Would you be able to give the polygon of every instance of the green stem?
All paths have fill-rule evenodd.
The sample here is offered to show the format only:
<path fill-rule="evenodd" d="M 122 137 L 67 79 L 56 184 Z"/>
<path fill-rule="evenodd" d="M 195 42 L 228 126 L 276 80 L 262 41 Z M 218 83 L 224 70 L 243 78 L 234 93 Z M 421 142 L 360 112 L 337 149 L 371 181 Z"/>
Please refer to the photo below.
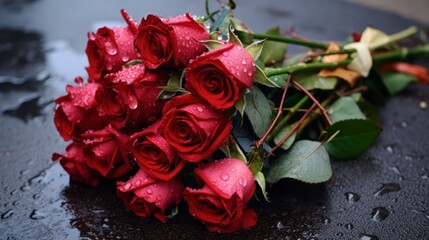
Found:
<path fill-rule="evenodd" d="M 411 48 L 403 48 L 389 52 L 381 54 L 375 55 L 373 58 L 374 64 L 378 64 L 386 61 L 399 60 L 403 60 L 412 57 L 416 57 L 429 56 L 429 44 L 425 44 Z M 319 62 L 311 63 L 300 63 L 296 65 L 284 68 L 265 69 L 265 74 L 269 77 L 282 74 L 289 73 L 293 73 L 298 71 L 307 70 L 318 70 L 326 68 L 335 68 L 339 66 L 343 66 L 347 65 L 351 63 L 352 59 L 347 59 L 338 62 L 328 63 Z"/>
<path fill-rule="evenodd" d="M 252 34 L 255 39 L 265 39 L 269 40 L 282 42 L 292 44 L 304 46 L 312 48 L 325 49 L 327 49 L 328 45 L 327 43 L 312 41 L 299 39 L 290 37 L 286 37 L 282 36 L 265 34 L 258 33 L 254 33 Z"/>
<path fill-rule="evenodd" d="M 411 48 L 403 48 L 393 51 L 376 55 L 374 56 L 373 61 L 374 59 L 374 64 L 379 64 L 386 61 L 397 60 L 404 60 L 408 58 L 415 57 L 429 56 L 429 44 L 423 44 L 425 45 L 421 45 Z"/>
<path fill-rule="evenodd" d="M 374 45 L 369 45 L 371 46 L 370 49 L 373 50 L 386 45 L 409 37 L 413 35 L 418 31 L 417 27 L 413 26 L 402 31 L 388 36 L 388 40 L 386 41 L 379 42 Z"/>

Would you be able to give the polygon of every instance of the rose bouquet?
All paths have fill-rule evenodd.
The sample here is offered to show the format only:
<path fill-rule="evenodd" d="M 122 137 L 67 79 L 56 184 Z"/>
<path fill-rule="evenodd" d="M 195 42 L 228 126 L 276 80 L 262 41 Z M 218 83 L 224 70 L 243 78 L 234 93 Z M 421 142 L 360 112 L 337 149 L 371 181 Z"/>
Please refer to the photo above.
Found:
<path fill-rule="evenodd" d="M 164 222 L 177 213 L 177 206 L 185 201 L 191 215 L 204 223 L 210 231 L 233 232 L 254 226 L 257 222 L 257 214 L 247 205 L 253 197 L 268 199 L 266 183 L 273 184 L 284 178 L 291 178 L 308 183 L 320 183 L 329 180 L 332 174 L 330 160 L 356 158 L 369 147 L 382 130 L 377 124 L 376 106 L 388 96 L 395 94 L 412 82 L 429 83 L 427 70 L 423 67 L 409 63 L 409 59 L 429 54 L 429 46 L 416 37 L 417 29 L 413 27 L 390 36 L 376 29 L 368 28 L 343 42 L 315 42 L 296 36 L 281 35 L 279 28 L 270 29 L 266 34 L 253 33 L 251 29 L 233 15 L 234 4 L 231 0 L 218 11 L 210 12 L 207 7 L 207 16 L 197 17 L 187 14 L 165 19 L 151 14 L 137 23 L 122 9 L 125 26 L 112 28 L 104 27 L 88 35 L 86 52 L 89 62 L 87 80 L 76 76 L 75 85 L 66 86 L 67 95 L 55 99 L 54 123 L 62 138 L 69 143 L 64 154 L 54 153 L 52 158 L 61 164 L 72 180 L 95 186 L 103 179 L 116 180 L 117 194 L 127 209 L 142 217 L 152 216 Z M 307 51 L 287 56 L 288 44 L 297 44 L 307 47 Z"/>

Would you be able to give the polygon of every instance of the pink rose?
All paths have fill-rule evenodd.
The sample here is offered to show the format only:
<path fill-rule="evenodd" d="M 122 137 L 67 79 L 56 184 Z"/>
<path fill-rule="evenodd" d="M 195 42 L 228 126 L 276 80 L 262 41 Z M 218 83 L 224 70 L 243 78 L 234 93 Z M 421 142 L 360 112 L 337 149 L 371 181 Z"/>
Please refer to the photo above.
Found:
<path fill-rule="evenodd" d="M 96 110 L 97 103 L 95 99 L 95 94 L 101 85 L 97 83 L 90 83 L 80 86 L 66 86 L 67 95 L 60 97 L 55 100 L 56 106 L 54 113 L 54 123 L 58 131 L 64 140 L 67 141 L 71 139 L 80 139 L 82 133 L 88 130 L 98 130 L 107 125 L 107 120 L 99 116 Z"/>
<path fill-rule="evenodd" d="M 111 179 L 116 179 L 124 176 L 132 169 L 131 164 L 131 160 L 125 145 L 129 138 L 128 136 L 119 132 L 110 126 L 108 126 L 103 129 L 98 131 L 89 131 L 81 135 L 84 137 L 83 142 L 89 157 L 88 156 L 87 164 L 92 168 L 98 171 L 105 177 Z"/>
<path fill-rule="evenodd" d="M 161 91 L 160 87 L 166 84 L 170 76 L 168 72 L 162 71 L 149 71 L 141 64 L 125 67 L 118 72 L 106 75 L 102 81 L 104 87 L 96 92 L 96 98 L 99 103 L 97 108 L 101 116 L 106 116 L 111 124 L 117 129 L 121 129 L 125 127 L 139 127 L 139 125 L 146 126 L 155 121 L 160 117 L 165 101 L 156 99 Z"/>
<path fill-rule="evenodd" d="M 134 47 L 134 35 L 129 28 L 124 26 L 124 27 L 109 28 L 105 27 L 98 29 L 96 33 L 88 33 L 88 40 L 86 50 L 87 58 L 88 56 L 89 65 L 86 69 L 88 73 L 90 81 L 100 81 L 105 74 L 115 72 L 121 69 L 122 66 L 129 61 L 138 58 L 138 53 Z"/>
<path fill-rule="evenodd" d="M 198 162 L 212 155 L 219 147 L 227 142 L 232 126 L 232 122 L 228 119 L 223 111 L 213 108 L 197 97 L 190 94 L 176 96 L 165 104 L 163 111 L 163 116 L 162 120 L 161 133 L 169 144 L 174 148 L 182 159 L 189 162 Z"/>
<path fill-rule="evenodd" d="M 209 52 L 203 54 L 192 61 L 186 69 L 185 76 L 187 81 L 185 88 L 195 94 L 200 96 L 216 108 L 225 109 L 233 106 L 242 96 L 246 88 L 251 88 L 253 83 L 255 68 L 254 61 L 244 48 L 238 45 L 231 43 L 227 43 Z"/>
<path fill-rule="evenodd" d="M 88 162 L 89 156 L 86 155 L 83 149 L 83 146 L 79 143 L 73 142 L 66 147 L 66 153 L 62 154 L 54 153 L 52 156 L 52 160 L 56 161 L 59 160 L 60 164 L 69 175 L 72 181 L 82 182 L 89 185 L 94 186 L 98 185 L 101 175 L 95 170 L 88 166 L 87 162 Z"/>
<path fill-rule="evenodd" d="M 189 206 L 189 212 L 197 219 L 204 222 L 206 227 L 211 231 L 230 233 L 254 226 L 257 221 L 257 216 L 253 209 L 245 207 L 254 193 L 256 186 L 253 175 L 245 163 L 239 160 L 228 158 L 197 167 L 195 170 L 196 181 L 203 185 L 201 189 L 192 189 L 188 187 L 184 191 L 184 198 Z"/>
<path fill-rule="evenodd" d="M 189 61 L 204 52 L 207 49 L 198 41 L 210 39 L 208 33 L 204 26 L 198 23 L 188 14 L 164 20 L 154 15 L 148 15 L 146 19 L 143 18 L 138 28 L 136 36 L 135 44 L 141 55 L 141 59 L 146 66 L 151 69 L 155 69 L 162 66 L 178 68 L 182 68 L 188 65 Z"/>
<path fill-rule="evenodd" d="M 156 179 L 167 181 L 173 178 L 181 171 L 185 164 L 174 151 L 174 150 L 160 134 L 158 129 L 161 125 L 161 121 L 158 121 L 146 129 L 132 135 L 128 143 L 129 150 L 133 155 L 137 163 L 147 174 Z"/>
<path fill-rule="evenodd" d="M 179 204 L 182 198 L 183 185 L 178 178 L 167 181 L 158 181 L 152 178 L 142 170 L 139 170 L 131 179 L 126 182 L 117 182 L 117 194 L 124 203 L 126 208 L 134 212 L 137 216 L 146 217 L 153 216 L 163 222 L 167 222 L 167 218 L 164 211 L 168 208 Z"/>

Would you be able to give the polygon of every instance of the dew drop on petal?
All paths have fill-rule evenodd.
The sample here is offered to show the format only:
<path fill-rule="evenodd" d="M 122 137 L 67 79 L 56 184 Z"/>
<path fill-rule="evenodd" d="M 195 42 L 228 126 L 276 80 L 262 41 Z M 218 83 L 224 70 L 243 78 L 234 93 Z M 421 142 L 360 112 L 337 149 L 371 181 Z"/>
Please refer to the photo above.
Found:
<path fill-rule="evenodd" d="M 136 180 L 134 184 L 138 186 L 142 183 L 141 182 L 140 180 Z"/>
<path fill-rule="evenodd" d="M 109 55 L 113 55 L 117 54 L 117 49 L 111 42 L 107 42 L 105 45 L 105 50 Z"/>
<path fill-rule="evenodd" d="M 162 198 L 161 195 L 157 195 L 156 198 L 158 201 L 161 201 Z"/>
<path fill-rule="evenodd" d="M 152 189 L 148 189 L 145 191 L 149 194 L 152 194 L 153 190 L 152 192 Z"/>
<path fill-rule="evenodd" d="M 130 184 L 129 182 L 124 185 L 124 190 L 129 190 L 131 187 L 131 182 Z"/>
<path fill-rule="evenodd" d="M 241 62 L 243 65 L 247 64 L 246 60 L 244 59 L 243 58 Z"/>
<path fill-rule="evenodd" d="M 197 106 L 196 109 L 196 111 L 200 112 L 200 113 L 204 111 L 204 110 L 201 106 Z"/>
<path fill-rule="evenodd" d="M 238 180 L 238 182 L 241 186 L 246 187 L 247 183 L 247 182 L 246 178 L 240 177 Z"/>
<path fill-rule="evenodd" d="M 229 53 L 225 51 L 225 52 L 222 53 L 222 55 L 226 57 L 229 56 Z"/>
<path fill-rule="evenodd" d="M 220 178 L 224 181 L 228 181 L 230 177 L 228 173 L 222 173 L 220 176 Z"/>

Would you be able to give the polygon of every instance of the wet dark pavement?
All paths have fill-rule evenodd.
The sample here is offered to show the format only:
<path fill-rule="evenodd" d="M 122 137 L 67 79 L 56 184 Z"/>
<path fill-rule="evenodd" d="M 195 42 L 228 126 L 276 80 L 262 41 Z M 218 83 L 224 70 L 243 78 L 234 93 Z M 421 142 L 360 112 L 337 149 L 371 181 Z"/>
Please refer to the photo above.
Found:
<path fill-rule="evenodd" d="M 141 219 L 126 211 L 114 191 L 113 183 L 105 183 L 95 188 L 69 182 L 68 176 L 59 165 L 50 161 L 52 152 L 63 152 L 66 145 L 56 131 L 52 121 L 53 99 L 65 93 L 65 85 L 72 83 L 75 76 L 85 76 L 86 59 L 84 53 L 87 32 L 103 25 L 124 25 L 119 12 L 120 8 L 124 8 L 137 19 L 152 13 L 165 16 L 175 16 L 187 11 L 198 16 L 204 14 L 204 2 L 195 0 L 154 2 L 150 1 L 122 1 L 108 4 L 104 1 L 4 0 L 0 2 L 0 180 L 0 239 L 193 239 L 197 238 L 224 239 L 429 239 L 429 120 L 429 109 L 420 105 L 429 102 L 429 86 L 413 85 L 389 100 L 380 110 L 380 121 L 383 131 L 376 143 L 361 157 L 348 161 L 332 161 L 334 177 L 325 184 L 309 185 L 291 181 L 283 181 L 270 189 L 271 203 L 252 201 L 251 206 L 258 212 L 259 220 L 257 227 L 234 234 L 208 233 L 204 226 L 190 217 L 185 206 L 181 206 L 179 215 L 164 225 L 153 218 Z M 334 0 L 320 2 L 316 0 L 286 1 L 237 1 L 238 7 L 234 14 L 258 33 L 278 25 L 285 27 L 293 26 L 299 34 L 314 39 L 344 40 L 351 31 L 361 31 L 369 24 L 390 33 L 397 32 L 411 25 L 422 25 L 397 16 Z"/>

